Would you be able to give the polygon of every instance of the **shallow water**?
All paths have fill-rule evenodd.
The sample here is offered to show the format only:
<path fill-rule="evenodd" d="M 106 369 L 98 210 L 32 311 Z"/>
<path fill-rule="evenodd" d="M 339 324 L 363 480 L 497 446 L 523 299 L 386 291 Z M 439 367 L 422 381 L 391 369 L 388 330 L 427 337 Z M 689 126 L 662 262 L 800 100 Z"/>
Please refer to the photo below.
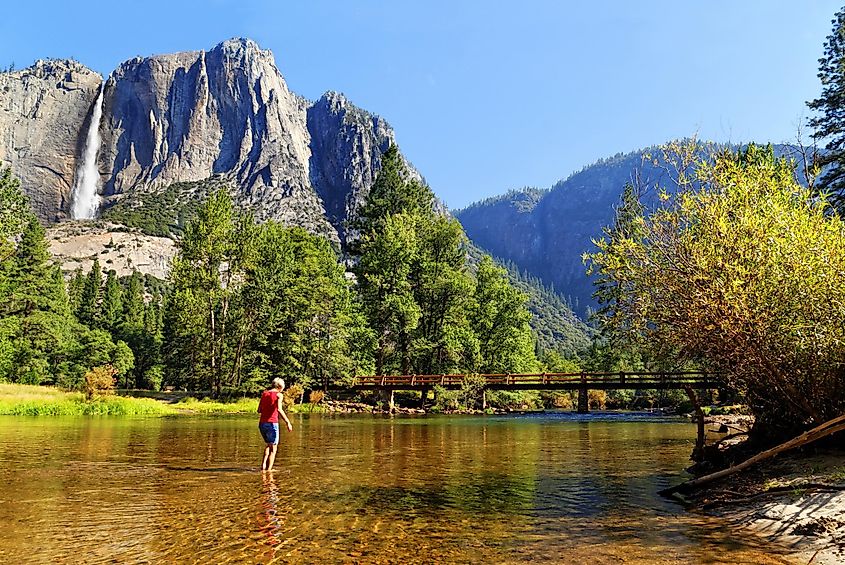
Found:
<path fill-rule="evenodd" d="M 100 563 L 113 562 L 306 563 L 391 563 L 472 562 L 495 563 L 785 563 L 777 551 L 710 518 L 691 514 L 655 495 L 656 490 L 682 480 L 695 433 L 693 425 L 631 416 L 593 414 L 585 417 L 562 414 L 541 416 L 388 418 L 312 416 L 294 419 L 295 432 L 283 435 L 275 473 L 266 477 L 258 470 L 262 445 L 254 418 L 0 418 L 0 562 Z"/>

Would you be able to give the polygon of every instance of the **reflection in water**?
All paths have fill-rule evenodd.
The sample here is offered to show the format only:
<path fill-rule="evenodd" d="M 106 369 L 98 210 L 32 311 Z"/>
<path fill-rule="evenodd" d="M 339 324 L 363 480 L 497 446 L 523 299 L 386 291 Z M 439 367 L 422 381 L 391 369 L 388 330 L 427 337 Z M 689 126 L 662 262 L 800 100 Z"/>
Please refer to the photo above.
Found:
<path fill-rule="evenodd" d="M 276 483 L 272 472 L 261 472 L 263 487 L 261 494 L 261 501 L 262 511 L 259 515 L 259 531 L 263 532 L 266 536 L 265 543 L 272 549 L 276 548 L 281 542 L 279 535 L 284 524 L 284 517 L 279 510 L 279 488 Z"/>
<path fill-rule="evenodd" d="M 432 562 L 539 563 L 784 563 L 781 556 L 707 518 L 689 514 L 655 496 L 657 490 L 680 480 L 679 472 L 687 463 L 695 431 L 691 424 L 624 420 L 614 416 L 592 415 L 585 421 L 566 416 L 395 419 L 315 416 L 300 419 L 293 433 L 283 435 L 274 473 L 260 473 L 256 465 L 262 446 L 251 418 L 185 419 L 50 419 L 0 418 L 0 527 L 0 562 L 291 562 L 428 563 Z"/>

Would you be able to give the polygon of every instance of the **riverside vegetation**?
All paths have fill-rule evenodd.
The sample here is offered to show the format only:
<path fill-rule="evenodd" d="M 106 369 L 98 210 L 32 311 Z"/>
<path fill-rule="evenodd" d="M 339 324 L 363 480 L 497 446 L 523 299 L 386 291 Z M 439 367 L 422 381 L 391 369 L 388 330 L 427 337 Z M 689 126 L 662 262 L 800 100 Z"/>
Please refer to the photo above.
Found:
<path fill-rule="evenodd" d="M 573 355 L 587 343 L 572 337 L 557 351 L 542 347 L 556 344 L 554 328 L 548 326 L 541 342 L 531 333 L 527 294 L 511 286 L 506 270 L 470 248 L 458 221 L 436 211 L 432 191 L 410 174 L 395 146 L 384 154 L 382 169 L 352 229 L 356 234 L 345 257 L 327 239 L 271 221 L 260 223 L 234 205 L 225 187 L 210 192 L 186 222 L 174 217 L 181 235 L 168 281 L 136 273 L 119 279 L 113 270 L 104 274 L 97 260 L 87 274 L 78 268 L 66 282 L 58 265 L 51 263 L 42 226 L 32 214 L 10 169 L 2 175 L 2 246 L 0 291 L 3 307 L 0 328 L 0 382 L 57 386 L 70 391 L 84 391 L 92 379 L 105 382 L 88 398 L 108 392 L 110 382 L 127 389 L 202 391 L 220 400 L 257 393 L 272 376 L 281 375 L 300 389 L 299 400 L 328 381 L 345 382 L 357 374 L 380 372 L 448 373 L 453 372 L 512 372 L 577 368 Z M 498 394 L 489 399 L 490 405 L 529 407 L 567 405 L 570 395 Z M 463 398 L 444 394 L 439 406 L 445 410 L 465 405 Z M 9 411 L 32 412 L 26 403 Z M 99 406 L 122 401 L 100 398 Z M 64 398 L 74 406 L 80 397 Z M 67 408 L 67 414 L 85 409 Z"/>
<path fill-rule="evenodd" d="M 224 184 L 174 186 L 150 202 L 167 210 L 190 194 L 202 194 L 205 200 L 163 215 L 128 204 L 105 214 L 179 237 L 178 250 L 167 282 L 134 274 L 121 280 L 95 263 L 88 274 L 77 270 L 67 283 L 47 254 L 43 228 L 32 214 L 9 168 L 0 178 L 0 380 L 81 390 L 93 371 L 106 366 L 124 388 L 201 390 L 218 399 L 252 394 L 277 374 L 302 387 L 300 398 L 329 381 L 346 383 L 356 374 L 462 373 L 697 368 L 723 373 L 726 383 L 720 399 L 743 400 L 757 419 L 752 438 L 764 443 L 791 436 L 842 412 L 842 316 L 843 223 L 824 190 L 838 191 L 839 103 L 841 38 L 831 35 L 820 72 L 825 91 L 811 106 L 826 113 L 812 122 L 829 141 L 826 174 L 815 184 L 816 163 L 801 163 L 808 185 L 796 181 L 796 164 L 756 145 L 737 150 L 694 144 L 673 144 L 652 166 L 674 163 L 673 193 L 661 192 L 658 207 L 645 208 L 635 185 L 625 190 L 613 225 L 586 262 L 599 279 L 596 296 L 605 306 L 597 318 L 602 331 L 590 341 L 571 339 L 561 348 L 552 328 L 532 334 L 528 295 L 513 285 L 506 269 L 470 246 L 458 220 L 439 212 L 432 191 L 408 168 L 394 145 L 382 155 L 380 171 L 363 205 L 348 225 L 342 250 L 328 239 L 272 221 L 261 223 L 235 205 Z M 570 405 L 568 394 L 491 393 L 488 405 L 533 408 Z M 681 401 L 644 392 L 593 394 L 594 405 L 616 407 Z M 439 394 L 439 408 L 473 407 L 478 392 L 469 381 L 465 391 Z"/>
<path fill-rule="evenodd" d="M 31 214 L 9 169 L 3 175 L 8 215 L 2 289 L 8 297 L 0 342 L 0 378 L 11 383 L 56 385 L 68 390 L 83 390 L 89 377 L 106 368 L 122 388 L 157 390 L 164 388 L 194 391 L 220 399 L 233 399 L 258 392 L 273 375 L 281 375 L 300 388 L 299 400 L 328 381 L 345 383 L 357 373 L 461 373 L 600 370 L 629 371 L 658 366 L 647 347 L 623 347 L 601 335 L 592 341 L 568 337 L 550 324 L 533 333 L 529 324 L 534 308 L 550 302 L 536 284 L 507 271 L 468 243 L 458 222 L 436 211 L 430 189 L 410 175 L 396 149 L 390 148 L 369 198 L 350 230 L 356 234 L 344 256 L 325 239 L 272 221 L 260 223 L 234 206 L 225 188 L 211 192 L 184 226 L 168 281 L 134 273 L 120 280 L 112 270 L 104 276 L 97 261 L 87 274 L 78 269 L 65 284 L 58 266 L 50 264 L 42 228 Z M 686 403 L 682 392 L 629 391 L 591 392 L 592 408 L 647 408 Z M 494 409 L 572 408 L 575 397 L 569 392 L 487 392 L 487 405 Z M 469 382 L 463 391 L 436 390 L 435 410 L 450 411 L 480 408 L 481 389 Z M 412 392 L 398 400 L 416 403 Z M 375 397 L 357 398 L 376 403 Z"/>

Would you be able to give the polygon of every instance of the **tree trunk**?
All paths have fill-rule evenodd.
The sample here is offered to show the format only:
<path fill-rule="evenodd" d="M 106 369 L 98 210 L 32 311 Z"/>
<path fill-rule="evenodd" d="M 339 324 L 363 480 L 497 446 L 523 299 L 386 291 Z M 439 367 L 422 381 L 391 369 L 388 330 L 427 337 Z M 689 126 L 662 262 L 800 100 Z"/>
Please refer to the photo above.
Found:
<path fill-rule="evenodd" d="M 691 386 L 685 386 L 684 389 L 693 405 L 696 414 L 697 422 L 697 435 L 696 444 L 692 456 L 692 461 L 699 462 L 703 460 L 704 447 L 705 441 L 705 433 L 704 414 L 699 401 L 695 392 Z"/>
<path fill-rule="evenodd" d="M 216 388 L 217 371 L 216 356 L 216 337 L 215 316 L 213 300 L 210 294 L 209 296 L 210 344 L 210 364 L 211 366 L 209 384 L 210 391 L 214 396 Z"/>

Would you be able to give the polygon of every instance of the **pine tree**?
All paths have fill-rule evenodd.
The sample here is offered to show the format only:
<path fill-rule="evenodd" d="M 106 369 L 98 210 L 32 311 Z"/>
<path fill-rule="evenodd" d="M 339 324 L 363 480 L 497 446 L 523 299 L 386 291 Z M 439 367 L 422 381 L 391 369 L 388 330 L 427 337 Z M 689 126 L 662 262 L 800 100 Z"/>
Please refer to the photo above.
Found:
<path fill-rule="evenodd" d="M 7 259 L 13 253 L 15 248 L 11 241 L 13 237 L 21 233 L 30 220 L 32 215 L 27 198 L 21 190 L 19 181 L 12 173 L 10 168 L 0 169 L 0 261 Z"/>
<path fill-rule="evenodd" d="M 401 212 L 429 214 L 433 213 L 434 196 L 430 188 L 418 180 L 412 177 L 396 145 L 391 145 L 381 157 L 381 168 L 363 206 L 357 213 L 351 226 L 360 237 L 380 228 L 387 217 Z M 354 241 L 351 245 L 353 254 L 357 254 L 357 247 Z"/>
<path fill-rule="evenodd" d="M 101 269 L 98 260 L 95 259 L 89 272 L 86 277 L 80 298 L 79 306 L 77 310 L 77 317 L 79 321 L 90 328 L 94 328 L 97 324 L 100 314 L 100 306 L 102 279 Z"/>
<path fill-rule="evenodd" d="M 7 315 L 28 315 L 37 310 L 63 314 L 67 308 L 67 297 L 65 293 L 64 283 L 54 272 L 59 268 L 48 263 L 50 257 L 43 227 L 35 217 L 31 216 L 24 229 L 8 270 L 10 295 L 4 306 L 0 306 Z"/>
<path fill-rule="evenodd" d="M 143 327 L 145 305 L 144 300 L 144 287 L 140 273 L 134 269 L 126 284 L 125 290 L 123 294 L 123 323 L 134 328 Z"/>
<path fill-rule="evenodd" d="M 54 297 L 52 304 L 53 311 L 64 317 L 71 318 L 73 311 L 71 308 L 70 301 L 66 289 L 66 283 L 64 275 L 59 265 L 53 265 L 52 272 L 53 280 L 49 290 L 53 293 Z"/>
<path fill-rule="evenodd" d="M 809 108 L 821 113 L 809 121 L 811 127 L 815 128 L 815 138 L 826 141 L 826 152 L 820 156 L 819 165 L 826 170 L 815 186 L 820 190 L 829 193 L 831 201 L 840 211 L 845 210 L 845 115 L 842 110 L 845 105 L 845 8 L 836 13 L 832 21 L 833 31 L 826 39 L 823 57 L 819 59 L 819 69 L 818 76 L 821 81 L 822 89 L 820 97 L 808 103 Z"/>
<path fill-rule="evenodd" d="M 64 279 L 58 266 L 50 264 L 43 227 L 33 216 L 24 229 L 14 255 L 6 264 L 11 295 L 2 305 L 3 323 L 0 338 L 10 355 L 6 356 L 5 369 L 0 368 L 0 378 L 7 378 L 13 381 L 30 384 L 53 383 L 73 387 L 89 367 L 90 353 L 83 343 L 90 332 L 73 318 L 66 293 Z M 112 352 L 116 346 L 109 340 L 104 341 Z"/>
<path fill-rule="evenodd" d="M 81 266 L 79 266 L 70 278 L 67 284 L 67 289 L 69 304 L 72 313 L 78 313 L 83 289 L 85 285 L 85 276 Z"/>
<path fill-rule="evenodd" d="M 100 313 L 98 326 L 111 332 L 114 333 L 123 317 L 123 292 L 114 270 L 109 270 L 103 292 L 103 299 Z"/>
<path fill-rule="evenodd" d="M 626 240 L 637 242 L 642 238 L 644 230 L 644 207 L 641 202 L 636 188 L 630 183 L 626 183 L 618 205 L 615 210 L 614 226 L 603 229 L 605 237 L 615 244 L 619 244 Z M 598 310 L 598 315 L 609 315 L 622 292 L 617 281 L 601 273 L 597 273 L 594 283 L 595 290 L 593 295 L 602 307 Z"/>

